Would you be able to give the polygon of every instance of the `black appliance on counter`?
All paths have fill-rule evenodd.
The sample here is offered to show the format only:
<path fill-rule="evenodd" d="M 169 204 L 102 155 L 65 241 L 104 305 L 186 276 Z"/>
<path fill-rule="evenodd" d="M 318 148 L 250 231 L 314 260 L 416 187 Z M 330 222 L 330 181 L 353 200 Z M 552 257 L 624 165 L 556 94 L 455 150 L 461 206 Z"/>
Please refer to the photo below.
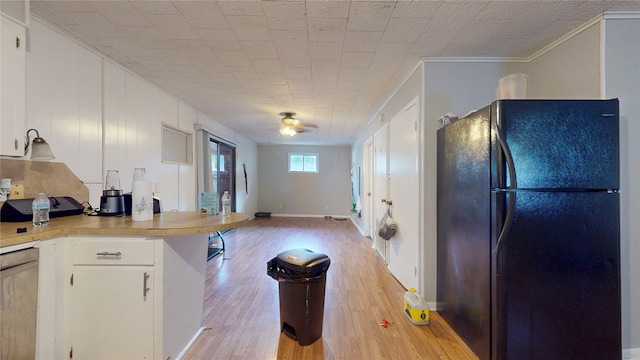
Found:
<path fill-rule="evenodd" d="M 438 167 L 437 298 L 441 315 L 482 360 L 579 359 L 621 359 L 620 229 L 619 220 L 619 110 L 618 99 L 608 100 L 500 100 L 439 130 L 437 136 Z"/>
<path fill-rule="evenodd" d="M 35 198 L 27 198 L 23 199 L 10 199 L 5 202 L 0 210 L 0 221 L 5 222 L 18 222 L 31 221 L 33 216 L 32 209 L 32 203 Z M 49 197 L 50 205 L 49 217 L 53 218 L 65 216 L 82 214 L 84 211 L 84 206 L 72 197 L 62 196 Z"/>
<path fill-rule="evenodd" d="M 100 199 L 100 206 L 97 214 L 101 216 L 121 216 L 125 215 L 125 206 L 123 194 L 120 184 L 119 170 L 108 170 L 105 181 L 105 188 Z"/>
<path fill-rule="evenodd" d="M 100 199 L 100 207 L 98 211 L 98 215 L 103 216 L 121 216 L 125 215 L 125 205 L 124 198 L 122 190 L 103 190 L 103 194 Z"/>

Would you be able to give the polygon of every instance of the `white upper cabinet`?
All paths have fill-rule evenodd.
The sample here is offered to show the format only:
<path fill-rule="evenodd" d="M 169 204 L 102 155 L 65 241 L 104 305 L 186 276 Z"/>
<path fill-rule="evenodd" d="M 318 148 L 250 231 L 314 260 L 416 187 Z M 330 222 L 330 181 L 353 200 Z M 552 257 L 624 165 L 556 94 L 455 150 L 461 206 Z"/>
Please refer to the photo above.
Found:
<path fill-rule="evenodd" d="M 25 126 L 26 73 L 25 69 L 26 59 L 26 41 L 25 37 L 26 29 L 21 25 L 0 15 L 1 26 L 0 73 L 0 130 L 0 155 L 15 156 L 24 156 Z"/>
<path fill-rule="evenodd" d="M 0 0 L 0 12 L 5 16 L 17 22 L 23 26 L 28 28 L 30 24 L 30 0 Z"/>

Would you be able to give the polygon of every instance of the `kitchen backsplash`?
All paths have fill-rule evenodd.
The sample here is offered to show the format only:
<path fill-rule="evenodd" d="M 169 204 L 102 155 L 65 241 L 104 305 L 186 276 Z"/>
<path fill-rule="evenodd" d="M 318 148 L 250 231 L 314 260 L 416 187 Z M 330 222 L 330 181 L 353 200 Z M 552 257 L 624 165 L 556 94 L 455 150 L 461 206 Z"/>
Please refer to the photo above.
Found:
<path fill-rule="evenodd" d="M 53 196 L 70 196 L 80 202 L 89 201 L 89 190 L 79 178 L 63 163 L 44 161 L 19 160 L 6 158 L 0 158 L 0 178 L 10 178 L 12 187 L 22 185 L 23 194 L 22 198 L 34 198 L 38 192 L 45 192 L 48 197 Z"/>

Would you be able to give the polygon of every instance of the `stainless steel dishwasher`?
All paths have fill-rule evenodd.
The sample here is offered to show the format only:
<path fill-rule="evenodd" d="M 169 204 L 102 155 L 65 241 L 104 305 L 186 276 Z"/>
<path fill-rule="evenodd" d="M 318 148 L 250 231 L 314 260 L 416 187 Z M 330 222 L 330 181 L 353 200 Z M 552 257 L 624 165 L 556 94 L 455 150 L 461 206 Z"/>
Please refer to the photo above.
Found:
<path fill-rule="evenodd" d="M 0 255 L 0 287 L 2 291 L 0 299 L 0 312 L 2 319 L 0 327 L 0 359 L 35 359 L 36 337 L 38 278 L 38 268 L 39 248 L 29 248 L 6 253 Z"/>

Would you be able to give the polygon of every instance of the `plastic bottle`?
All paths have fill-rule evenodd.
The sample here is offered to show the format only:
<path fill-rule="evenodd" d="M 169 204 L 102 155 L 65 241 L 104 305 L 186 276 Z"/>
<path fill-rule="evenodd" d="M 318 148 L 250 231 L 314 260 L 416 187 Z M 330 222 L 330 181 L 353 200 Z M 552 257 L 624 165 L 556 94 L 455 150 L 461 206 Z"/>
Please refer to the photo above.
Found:
<path fill-rule="evenodd" d="M 415 288 L 410 288 L 404 295 L 404 306 L 405 314 L 413 324 L 418 325 L 424 325 L 429 324 L 430 318 L 430 312 L 428 304 L 424 300 L 421 296 L 417 293 Z"/>
<path fill-rule="evenodd" d="M 50 221 L 49 213 L 50 209 L 50 203 L 49 199 L 45 195 L 45 193 L 38 193 L 38 194 L 32 203 L 33 223 L 34 226 L 39 226 L 48 225 Z"/>
<path fill-rule="evenodd" d="M 225 217 L 230 217 L 231 215 L 231 197 L 228 191 L 224 191 L 224 193 L 222 196 L 222 216 Z"/>

